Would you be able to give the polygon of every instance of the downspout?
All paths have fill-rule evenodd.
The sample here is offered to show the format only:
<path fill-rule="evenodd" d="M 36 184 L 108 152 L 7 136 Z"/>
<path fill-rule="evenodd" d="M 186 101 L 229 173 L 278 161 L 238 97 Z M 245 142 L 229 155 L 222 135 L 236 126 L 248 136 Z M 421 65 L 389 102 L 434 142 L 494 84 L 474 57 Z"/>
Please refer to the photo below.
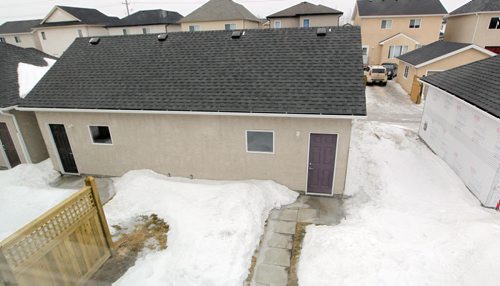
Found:
<path fill-rule="evenodd" d="M 476 23 L 474 31 L 472 40 L 471 44 L 475 44 L 475 39 L 477 31 L 479 19 L 479 13 L 476 13 Z"/>
<path fill-rule="evenodd" d="M 26 163 L 32 163 L 31 157 L 29 153 L 23 137 L 20 130 L 16 117 L 12 114 L 6 112 L 10 110 L 14 109 L 14 107 L 9 107 L 11 108 L 0 109 L 0 115 L 3 115 L 11 118 L 14 124 L 16 130 L 17 136 L 19 142 L 26 161 Z"/>

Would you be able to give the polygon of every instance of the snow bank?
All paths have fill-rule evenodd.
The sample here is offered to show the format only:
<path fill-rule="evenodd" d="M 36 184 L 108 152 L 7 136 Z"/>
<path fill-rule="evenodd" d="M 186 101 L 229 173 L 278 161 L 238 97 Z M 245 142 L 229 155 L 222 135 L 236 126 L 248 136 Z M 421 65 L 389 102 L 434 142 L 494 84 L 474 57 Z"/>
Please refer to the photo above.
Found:
<path fill-rule="evenodd" d="M 12 169 L 0 172 L 0 241 L 4 239 L 39 216 L 44 213 L 75 192 L 75 190 L 71 190 L 57 189 L 49 187 L 49 183 L 59 177 L 59 173 L 53 169 L 50 159 L 38 164 L 22 164 Z"/>
<path fill-rule="evenodd" d="M 34 88 L 39 81 L 46 73 L 52 66 L 56 61 L 56 60 L 48 58 L 43 58 L 47 62 L 47 66 L 42 66 L 44 67 L 23 63 L 19 63 L 17 71 L 18 75 L 19 93 L 19 97 L 23 98 Z"/>
<path fill-rule="evenodd" d="M 377 123 L 360 122 L 354 125 L 351 158 L 346 192 L 354 196 L 346 202 L 347 220 L 337 226 L 309 226 L 305 237 L 299 265 L 299 285 L 498 285 L 500 274 L 497 268 L 500 255 L 500 216 L 497 212 L 482 208 L 452 170 L 420 141 L 414 131 L 394 126 Z"/>
<path fill-rule="evenodd" d="M 253 254 L 263 233 L 265 221 L 272 209 L 295 201 L 299 194 L 271 181 L 227 182 L 171 178 L 148 171 L 131 171 L 116 181 L 116 196 L 104 207 L 110 226 L 129 221 L 140 215 L 156 213 L 170 225 L 168 236 L 168 246 L 166 250 L 147 254 L 139 259 L 136 263 L 116 284 L 121 285 L 241 285 L 247 276 Z"/>

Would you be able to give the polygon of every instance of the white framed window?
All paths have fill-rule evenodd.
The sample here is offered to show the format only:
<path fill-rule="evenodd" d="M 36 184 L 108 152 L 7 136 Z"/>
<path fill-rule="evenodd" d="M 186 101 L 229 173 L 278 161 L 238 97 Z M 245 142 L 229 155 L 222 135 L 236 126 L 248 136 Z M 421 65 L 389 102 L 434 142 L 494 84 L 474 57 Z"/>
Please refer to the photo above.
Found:
<path fill-rule="evenodd" d="M 409 70 L 409 66 L 407 65 L 405 65 L 404 72 L 403 77 L 404 75 L 405 80 L 406 79 L 408 78 Z"/>
<path fill-rule="evenodd" d="M 225 30 L 228 31 L 236 30 L 236 24 L 225 24 Z"/>
<path fill-rule="evenodd" d="M 101 125 L 95 125 L 93 126 L 89 126 L 89 130 L 92 142 L 94 144 L 112 145 L 112 139 L 109 126 Z"/>
<path fill-rule="evenodd" d="M 310 19 L 303 19 L 303 27 L 307 27 L 306 28 L 310 27 Z"/>
<path fill-rule="evenodd" d="M 20 36 L 14 36 L 14 37 L 16 43 L 20 43 L 21 41 L 21 40 Z"/>
<path fill-rule="evenodd" d="M 500 29 L 500 17 L 492 17 L 490 21 L 489 28 L 490 29 Z"/>
<path fill-rule="evenodd" d="M 395 58 L 400 56 L 408 52 L 408 46 L 396 45 L 394 46 L 390 46 L 389 49 L 388 58 Z"/>
<path fill-rule="evenodd" d="M 246 130 L 246 153 L 259 153 L 274 154 L 275 146 L 274 131 L 256 130 Z"/>
<path fill-rule="evenodd" d="M 41 32 L 41 36 L 43 40 L 46 40 L 46 36 L 45 32 Z"/>
<path fill-rule="evenodd" d="M 143 27 L 142 29 L 142 33 L 145 34 L 149 34 L 150 32 L 150 28 L 148 27 Z"/>
<path fill-rule="evenodd" d="M 381 20 L 381 28 L 384 29 L 391 29 L 392 27 L 392 20 Z"/>
<path fill-rule="evenodd" d="M 123 36 L 124 35 L 128 35 L 128 30 L 126 29 L 122 29 Z"/>
<path fill-rule="evenodd" d="M 200 31 L 200 26 L 198 25 L 192 25 L 190 26 L 189 27 L 189 31 L 192 32 Z"/>
<path fill-rule="evenodd" d="M 421 19 L 411 19 L 410 21 L 409 28 L 414 29 L 420 28 L 421 24 Z"/>
<path fill-rule="evenodd" d="M 418 49 L 423 47 L 423 45 L 421 44 L 416 44 L 415 47 L 415 49 Z"/>
<path fill-rule="evenodd" d="M 78 29 L 78 37 L 83 37 L 83 31 L 80 29 Z"/>
<path fill-rule="evenodd" d="M 280 28 L 282 27 L 282 23 L 281 20 L 275 20 L 274 23 L 274 28 Z"/>

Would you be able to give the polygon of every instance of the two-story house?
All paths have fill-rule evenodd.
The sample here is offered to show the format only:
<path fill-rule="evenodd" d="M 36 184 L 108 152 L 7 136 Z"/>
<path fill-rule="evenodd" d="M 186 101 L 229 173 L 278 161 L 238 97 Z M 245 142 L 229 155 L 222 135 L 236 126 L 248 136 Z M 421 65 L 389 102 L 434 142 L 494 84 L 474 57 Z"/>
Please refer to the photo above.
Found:
<path fill-rule="evenodd" d="M 398 62 L 397 58 L 401 55 L 425 45 L 435 42 L 439 39 L 443 18 L 448 13 L 439 0 L 428 0 L 424 1 L 414 0 L 358 0 L 355 7 L 353 15 L 353 24 L 361 26 L 364 63 L 372 65 L 379 64 L 386 62 Z"/>
<path fill-rule="evenodd" d="M 0 27 L 0 42 L 11 44 L 19 47 L 26 48 L 35 48 L 41 50 L 40 42 L 36 34 L 32 30 L 33 27 L 38 25 L 42 20 L 37 18 L 36 20 L 32 20 L 10 21 L 3 23 Z"/>
<path fill-rule="evenodd" d="M 177 32 L 181 31 L 181 25 L 177 22 L 184 17 L 177 12 L 158 9 L 156 10 L 147 10 L 139 11 L 121 19 L 115 23 L 108 26 L 109 35 L 119 35 L 138 34 L 161 33 Z"/>
<path fill-rule="evenodd" d="M 343 12 L 337 10 L 323 5 L 317 5 L 307 2 L 303 2 L 270 15 L 266 18 L 270 21 L 270 27 L 275 28 L 309 27 L 315 27 L 338 26 L 340 17 L 343 15 Z"/>
<path fill-rule="evenodd" d="M 55 6 L 41 22 L 36 26 L 32 28 L 40 40 L 42 50 L 51 55 L 59 57 L 71 44 L 77 37 L 87 37 L 108 35 L 107 26 L 118 21 L 118 17 L 110 17 L 95 9 L 73 7 L 61 6 Z"/>
<path fill-rule="evenodd" d="M 199 31 L 222 30 L 251 29 L 259 29 L 263 23 L 262 20 L 254 15 L 247 9 L 243 5 L 236 3 L 231 0 L 211 0 L 206 3 L 179 21 L 182 31 Z"/>
<path fill-rule="evenodd" d="M 500 1 L 496 0 L 474 0 L 469 2 L 450 13 L 448 18 L 445 36 L 445 40 L 466 43 L 471 43 L 487 49 L 498 54 L 500 53 Z"/>

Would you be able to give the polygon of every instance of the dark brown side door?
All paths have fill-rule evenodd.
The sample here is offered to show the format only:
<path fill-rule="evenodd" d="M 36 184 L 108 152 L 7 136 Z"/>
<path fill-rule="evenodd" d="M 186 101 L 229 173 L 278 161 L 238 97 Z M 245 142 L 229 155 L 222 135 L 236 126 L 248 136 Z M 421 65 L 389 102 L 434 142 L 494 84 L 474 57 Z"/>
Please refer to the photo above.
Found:
<path fill-rule="evenodd" d="M 67 135 L 64 125 L 60 124 L 50 124 L 49 126 L 51 131 L 56 148 L 59 155 L 60 160 L 65 173 L 78 174 L 78 170 L 69 141 Z"/>
<path fill-rule="evenodd" d="M 11 136 L 10 135 L 8 128 L 6 124 L 6 123 L 1 122 L 3 123 L 0 123 L 0 140 L 1 146 L 3 149 L 6 155 L 8 162 L 9 160 L 10 167 L 14 167 L 20 164 L 21 164 L 21 162 Z"/>
<path fill-rule="evenodd" d="M 307 194 L 328 195 L 333 195 L 333 186 L 336 152 L 338 135 L 334 134 L 311 134 L 310 137 L 309 156 L 308 169 Z"/>

